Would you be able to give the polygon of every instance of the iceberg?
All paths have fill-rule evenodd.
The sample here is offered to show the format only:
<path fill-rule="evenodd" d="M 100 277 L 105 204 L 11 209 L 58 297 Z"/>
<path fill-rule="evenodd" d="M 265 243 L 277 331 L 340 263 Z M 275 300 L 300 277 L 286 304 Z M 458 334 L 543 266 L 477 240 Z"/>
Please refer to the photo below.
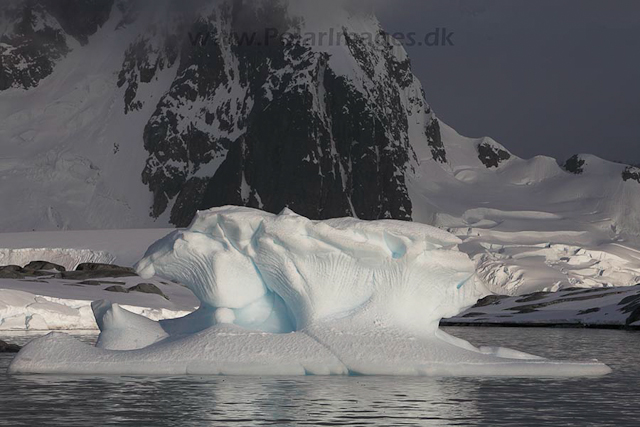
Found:
<path fill-rule="evenodd" d="M 596 361 L 578 362 L 549 360 L 510 349 L 494 347 L 476 347 L 439 329 L 439 319 L 456 315 L 488 293 L 474 272 L 474 263 L 458 249 L 459 238 L 432 226 L 392 220 L 364 221 L 352 218 L 312 221 L 287 209 L 276 215 L 248 208 L 224 207 L 200 212 L 187 230 L 177 230 L 153 244 L 136 267 L 142 277 L 156 276 L 186 284 L 201 302 L 199 309 L 185 317 L 157 322 L 127 311 L 118 305 L 103 301 L 91 305 L 102 333 L 96 346 L 85 345 L 64 334 L 52 333 L 25 346 L 9 367 L 9 373 L 71 374 L 204 375 L 382 375 L 479 376 L 572 376 L 609 374 L 610 368 Z"/>

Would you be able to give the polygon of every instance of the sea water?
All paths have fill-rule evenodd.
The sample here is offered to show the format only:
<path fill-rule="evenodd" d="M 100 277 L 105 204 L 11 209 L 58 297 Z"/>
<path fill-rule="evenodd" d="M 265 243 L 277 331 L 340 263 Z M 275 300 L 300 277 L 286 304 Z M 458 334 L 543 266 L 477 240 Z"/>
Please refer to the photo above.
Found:
<path fill-rule="evenodd" d="M 396 426 L 453 425 L 576 425 L 639 425 L 640 405 L 636 399 L 640 394 L 640 334 L 636 332 L 584 329 L 492 328 L 443 328 L 450 333 L 478 345 L 499 345 L 558 359 L 586 360 L 595 358 L 609 365 L 614 373 L 605 377 L 564 379 L 498 378 L 331 377 L 104 377 L 5 375 L 13 354 L 0 354 L 0 425 L 53 425 L 76 426 L 99 425 L 187 425 L 288 426 L 301 425 L 352 426 L 365 425 Z M 21 344 L 37 336 L 33 334 L 8 335 L 3 333 L 0 340 Z M 82 341 L 94 342 L 95 334 L 76 334 Z"/>

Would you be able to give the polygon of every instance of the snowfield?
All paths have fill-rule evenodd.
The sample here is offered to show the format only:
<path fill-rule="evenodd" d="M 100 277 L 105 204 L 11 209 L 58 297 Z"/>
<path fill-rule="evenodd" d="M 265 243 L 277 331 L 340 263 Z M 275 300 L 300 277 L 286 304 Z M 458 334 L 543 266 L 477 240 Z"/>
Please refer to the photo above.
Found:
<path fill-rule="evenodd" d="M 611 370 L 597 361 L 584 362 L 552 361 L 510 349 L 490 347 L 477 348 L 438 329 L 440 318 L 454 315 L 488 292 L 476 277 L 472 261 L 458 249 L 459 238 L 431 226 L 390 220 L 368 222 L 350 218 L 314 222 L 285 209 L 279 216 L 247 208 L 229 207 L 200 212 L 189 229 L 175 231 L 152 245 L 136 268 L 142 277 L 157 276 L 187 284 L 201 302 L 200 309 L 184 318 L 155 322 L 109 302 L 95 302 L 92 308 L 102 332 L 95 347 L 82 343 L 66 335 L 54 333 L 29 343 L 10 364 L 9 373 L 121 374 L 330 375 L 438 375 L 559 376 L 603 375 Z"/>
<path fill-rule="evenodd" d="M 91 302 L 95 299 L 107 296 L 106 292 L 102 295 L 95 293 L 88 297 L 93 299 L 83 299 L 59 298 L 25 292 L 17 290 L 0 289 L 0 331 L 38 331 L 61 330 L 67 331 L 74 330 L 98 330 L 98 326 L 91 308 Z M 129 311 L 154 320 L 170 319 L 185 316 L 193 310 L 180 310 L 174 307 L 170 308 L 161 307 L 163 301 L 156 301 L 157 298 L 146 297 L 138 303 L 143 306 L 131 305 L 122 305 Z"/>
<path fill-rule="evenodd" d="M 0 331 L 98 330 L 91 306 L 92 301 L 106 299 L 121 304 L 128 310 L 155 320 L 180 317 L 189 314 L 198 306 L 198 302 L 191 292 L 182 286 L 171 283 L 165 284 L 157 280 L 142 280 L 139 276 L 125 278 L 106 278 L 97 280 L 81 281 L 41 278 L 30 280 L 0 279 Z M 160 295 L 136 292 L 113 292 L 104 290 L 114 286 L 121 286 L 126 289 L 143 282 L 151 283 L 158 287 L 168 299 Z"/>
<path fill-rule="evenodd" d="M 98 330 L 97 324 L 90 306 L 92 301 L 106 299 L 121 304 L 130 311 L 157 320 L 184 316 L 198 307 L 198 301 L 188 289 L 177 284 L 153 280 L 143 280 L 139 277 L 100 278 L 86 281 L 56 278 L 44 276 L 19 279 L 0 278 L 0 331 L 39 330 Z M 80 263 L 113 263 L 130 267 L 142 257 L 150 243 L 166 234 L 170 230 L 142 230 L 126 230 L 5 233 L 0 235 L 0 265 L 14 265 L 23 266 L 32 261 L 42 260 L 58 264 L 72 272 Z M 104 291 L 116 285 L 127 289 L 142 282 L 153 283 L 170 299 L 168 300 L 158 295 L 135 292 L 126 293 Z"/>
<path fill-rule="evenodd" d="M 473 259 L 478 275 L 489 289 L 496 294 L 521 295 L 539 291 L 553 291 L 576 287 L 589 288 L 633 286 L 640 283 L 640 182 L 621 179 L 626 166 L 587 155 L 579 155 L 584 162 L 581 173 L 571 173 L 561 168 L 555 159 L 539 156 L 532 159 L 520 159 L 490 138 L 473 139 L 462 136 L 440 121 L 449 163 L 435 168 L 428 161 L 429 152 L 416 147 L 419 161 L 409 186 L 414 209 L 414 220 L 433 225 L 453 233 L 463 241 L 459 248 Z M 509 158 L 488 165 L 479 156 L 478 145 L 489 144 L 495 149 L 508 154 Z"/>

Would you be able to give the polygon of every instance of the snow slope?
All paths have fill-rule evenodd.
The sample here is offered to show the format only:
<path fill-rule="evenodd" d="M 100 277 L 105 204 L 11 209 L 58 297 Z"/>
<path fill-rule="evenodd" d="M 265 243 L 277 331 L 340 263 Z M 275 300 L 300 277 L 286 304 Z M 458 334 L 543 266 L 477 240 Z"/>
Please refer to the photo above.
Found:
<path fill-rule="evenodd" d="M 497 325 L 556 326 L 615 327 L 633 329 L 640 329 L 640 284 L 633 287 L 588 289 L 573 288 L 551 293 L 539 292 L 528 295 L 514 297 L 500 296 L 490 296 L 481 300 L 473 307 L 458 315 L 444 321 L 444 325 L 458 324 L 471 325 Z"/>
<path fill-rule="evenodd" d="M 414 220 L 431 224 L 450 231 L 464 241 L 460 249 L 474 259 L 479 276 L 492 291 L 499 294 L 519 295 L 541 290 L 555 290 L 574 287 L 632 286 L 640 283 L 640 247 L 638 233 L 640 225 L 640 184 L 633 180 L 623 180 L 622 175 L 628 167 L 586 155 L 579 156 L 584 160 L 582 173 L 571 173 L 560 167 L 554 159 L 541 157 L 526 160 L 518 158 L 489 138 L 473 139 L 463 137 L 441 122 L 443 142 L 447 150 L 449 163 L 436 169 L 424 161 L 420 162 L 411 178 L 409 188 L 414 207 Z M 506 159 L 483 160 L 478 147 L 485 143 L 497 152 L 505 154 Z M 430 153 L 426 152 L 419 159 L 425 160 Z"/>
<path fill-rule="evenodd" d="M 114 11 L 107 22 L 92 35 L 88 44 L 82 45 L 67 34 L 70 53 L 57 61 L 53 73 L 28 90 L 16 86 L 0 92 L 0 139 L 2 146 L 0 157 L 0 180 L 4 200 L 9 201 L 0 207 L 3 231 L 53 230 L 152 227 L 155 222 L 147 214 L 152 196 L 140 180 L 140 173 L 144 167 L 146 155 L 141 139 L 145 122 L 140 115 L 150 115 L 155 106 L 149 104 L 136 113 L 125 117 L 120 106 L 125 88 L 118 90 L 117 79 L 123 60 L 124 48 L 139 36 L 135 28 L 114 29 L 123 18 L 121 11 Z M 149 93 L 160 93 L 175 70 L 159 71 L 156 81 L 150 83 Z M 54 23 L 56 18 L 45 14 Z"/>
<path fill-rule="evenodd" d="M 198 305 L 198 301 L 188 289 L 176 284 L 154 280 L 143 280 L 139 277 L 119 277 L 85 281 L 41 278 L 30 280 L 0 279 L 0 331 L 97 330 L 98 326 L 91 308 L 91 303 L 97 300 L 108 299 L 132 312 L 154 320 L 170 319 L 184 316 L 192 312 Z M 114 286 L 129 288 L 140 283 L 151 283 L 158 287 L 168 299 L 156 294 L 134 292 L 124 293 L 104 290 Z"/>
<path fill-rule="evenodd" d="M 0 330 L 98 330 L 90 302 L 107 298 L 135 313 L 157 320 L 184 316 L 198 307 L 198 302 L 190 291 L 181 286 L 173 284 L 166 285 L 157 280 L 143 280 L 137 277 L 112 278 L 98 279 L 96 284 L 85 285 L 76 280 L 37 278 L 32 280 L 0 279 Z M 84 262 L 109 263 L 131 266 L 141 258 L 149 245 L 170 230 L 144 229 L 140 230 L 103 230 L 0 233 L 0 265 L 23 265 L 36 260 L 44 260 L 64 266 L 68 270 L 74 270 L 77 265 Z M 157 295 L 140 293 L 121 293 L 107 292 L 103 289 L 116 285 L 128 288 L 142 282 L 150 282 L 157 286 L 169 297 L 169 301 Z"/>
<path fill-rule="evenodd" d="M 136 313 L 156 320 L 184 316 L 198 307 L 198 301 L 189 290 L 182 286 L 157 280 L 143 280 L 139 277 L 100 278 L 86 281 L 69 279 L 57 279 L 44 276 L 22 279 L 0 279 L 0 330 L 97 330 L 97 325 L 90 306 L 93 301 L 107 298 Z M 78 264 L 86 262 L 101 263 L 113 263 L 125 266 L 132 266 L 142 257 L 150 244 L 171 230 L 144 229 L 140 230 L 110 230 L 7 233 L 0 233 L 0 265 L 25 265 L 32 261 L 43 260 L 61 265 L 69 271 L 74 270 Z M 126 289 L 144 282 L 156 285 L 170 300 L 154 294 L 109 292 L 104 289 L 117 285 Z"/>
<path fill-rule="evenodd" d="M 472 261 L 456 249 L 460 239 L 436 228 L 420 224 L 388 220 L 370 222 L 349 218 L 313 222 L 286 209 L 278 216 L 249 208 L 227 207 L 201 212 L 188 230 L 174 232 L 152 245 L 137 268 L 142 276 L 156 275 L 185 282 L 202 302 L 198 311 L 184 318 L 153 323 L 108 302 L 93 305 L 102 333 L 95 348 L 62 334 L 51 334 L 26 345 L 9 366 L 9 373 L 125 374 L 326 375 L 332 374 L 399 375 L 583 376 L 606 375 L 611 369 L 597 361 L 583 362 L 552 361 L 506 348 L 475 347 L 438 329 L 438 321 L 468 305 L 487 292 L 475 277 Z"/>

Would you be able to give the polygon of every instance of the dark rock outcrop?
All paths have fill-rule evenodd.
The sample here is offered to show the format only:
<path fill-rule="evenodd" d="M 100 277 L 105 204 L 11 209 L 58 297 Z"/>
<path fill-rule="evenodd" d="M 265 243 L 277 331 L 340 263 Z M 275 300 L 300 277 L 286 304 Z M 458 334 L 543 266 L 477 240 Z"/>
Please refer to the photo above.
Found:
<path fill-rule="evenodd" d="M 57 264 L 45 261 L 32 261 L 23 267 L 25 271 L 50 271 L 55 270 L 61 272 L 66 271 L 65 267 Z"/>
<path fill-rule="evenodd" d="M 9 344 L 1 340 L 0 341 L 0 353 L 16 353 L 20 351 L 21 347 L 15 344 Z"/>
<path fill-rule="evenodd" d="M 93 271 L 70 271 L 58 273 L 53 277 L 57 279 L 76 280 L 81 281 L 89 279 L 116 278 L 121 277 L 131 277 L 136 275 L 134 274 L 125 272 L 121 272 L 106 270 L 97 270 Z"/>
<path fill-rule="evenodd" d="M 625 182 L 631 180 L 638 182 L 640 185 L 640 167 L 629 166 L 622 172 L 622 177 Z"/>
<path fill-rule="evenodd" d="M 640 294 L 636 295 L 630 296 L 625 298 L 620 301 L 619 305 L 623 306 L 621 311 L 629 314 L 625 324 L 629 325 L 640 320 Z"/>
<path fill-rule="evenodd" d="M 144 293 L 155 294 L 159 295 L 168 300 L 170 299 L 155 285 L 150 283 L 141 283 L 131 287 L 127 289 L 127 292 L 139 292 Z"/>
<path fill-rule="evenodd" d="M 129 277 L 138 276 L 133 268 L 109 264 L 93 263 L 84 263 L 77 266 L 75 271 L 66 271 L 57 273 L 54 277 L 59 279 L 78 280 L 98 279 L 107 278 Z"/>
<path fill-rule="evenodd" d="M 20 279 L 24 278 L 26 273 L 22 267 L 14 265 L 7 266 L 0 266 L 0 279 Z"/>
<path fill-rule="evenodd" d="M 395 56 L 392 44 L 373 47 L 365 38 L 348 33 L 343 47 L 358 65 L 357 74 L 366 80 L 366 91 L 333 70 L 329 53 L 308 46 L 295 36 L 266 45 L 249 45 L 225 39 L 227 32 L 265 34 L 265 28 L 295 28 L 297 24 L 277 2 L 270 2 L 268 7 L 257 7 L 251 2 L 236 1 L 231 8 L 221 8 L 209 16 L 201 16 L 187 28 L 189 34 L 208 34 L 206 43 L 184 39 L 178 49 L 176 78 L 144 129 L 144 145 L 150 156 L 141 177 L 153 194 L 152 217 L 160 217 L 171 205 L 170 222 L 178 226 L 187 226 L 197 210 L 226 205 L 243 205 L 278 213 L 286 206 L 306 217 L 317 219 L 355 215 L 363 219 L 411 219 L 412 208 L 405 182 L 405 173 L 414 154 L 409 141 L 407 107 L 403 104 L 406 91 L 415 81 L 408 59 Z M 174 50 L 149 46 L 141 39 L 132 47 L 123 65 L 122 84 L 127 86 L 126 110 L 140 108 L 136 95 L 145 73 L 151 75 L 165 63 L 170 63 Z M 446 163 L 446 155 L 437 120 L 432 117 L 423 130 L 434 159 Z M 417 93 L 411 101 L 430 114 L 422 93 Z M 207 173 L 207 164 L 220 164 Z M 180 111 L 190 111 L 188 121 Z"/>
<path fill-rule="evenodd" d="M 496 168 L 500 166 L 500 164 L 510 159 L 511 158 L 511 154 L 505 150 L 486 142 L 480 143 L 477 148 L 478 152 L 478 157 L 483 164 L 488 168 Z"/>
<path fill-rule="evenodd" d="M 103 280 L 85 280 L 77 283 L 80 285 L 98 286 L 106 284 L 113 285 L 123 285 L 126 283 L 124 282 L 111 281 Z"/>
<path fill-rule="evenodd" d="M 127 273 L 131 275 L 137 275 L 134 269 L 130 267 L 125 267 L 113 264 L 93 263 L 81 263 L 76 267 L 75 271 L 97 271 L 104 272 Z"/>
<path fill-rule="evenodd" d="M 592 313 L 596 313 L 600 311 L 601 309 L 598 307 L 594 307 L 587 309 L 578 311 L 577 314 L 578 316 Z"/>
<path fill-rule="evenodd" d="M 442 139 L 440 127 L 440 122 L 437 120 L 432 120 L 428 126 L 427 125 L 426 134 L 427 138 L 429 147 L 431 148 L 431 152 L 434 160 L 442 163 L 446 163 L 448 162 L 445 148 Z"/>
<path fill-rule="evenodd" d="M 113 285 L 115 286 L 110 286 L 104 289 L 105 291 L 119 293 L 127 293 L 129 292 L 127 289 L 120 285 Z"/>
<path fill-rule="evenodd" d="M 69 0 L 61 1 L 39 0 L 20 1 L 0 6 L 0 18 L 13 23 L 0 37 L 0 91 L 13 87 L 27 89 L 37 86 L 40 81 L 52 73 L 57 62 L 70 52 L 68 37 L 73 37 L 82 44 L 86 44 L 89 36 L 95 33 L 108 19 L 114 0 Z"/>
<path fill-rule="evenodd" d="M 34 278 L 48 276 L 52 276 L 56 266 L 64 270 L 64 267 L 41 261 L 37 261 L 31 263 L 24 267 L 14 265 L 4 266 L 0 266 L 0 278 L 9 279 L 21 279 Z M 38 267 L 46 267 L 46 270 L 39 270 Z M 45 271 L 50 270 L 52 271 Z"/>
<path fill-rule="evenodd" d="M 503 295 L 490 295 L 488 296 L 483 298 L 478 301 L 474 306 L 474 308 L 478 308 L 483 307 L 490 305 L 499 304 L 500 301 L 504 299 L 510 297 Z"/>
<path fill-rule="evenodd" d="M 574 155 L 565 162 L 563 166 L 563 169 L 571 173 L 578 175 L 584 173 L 584 166 L 586 162 L 583 158 L 582 160 L 579 155 Z"/>

